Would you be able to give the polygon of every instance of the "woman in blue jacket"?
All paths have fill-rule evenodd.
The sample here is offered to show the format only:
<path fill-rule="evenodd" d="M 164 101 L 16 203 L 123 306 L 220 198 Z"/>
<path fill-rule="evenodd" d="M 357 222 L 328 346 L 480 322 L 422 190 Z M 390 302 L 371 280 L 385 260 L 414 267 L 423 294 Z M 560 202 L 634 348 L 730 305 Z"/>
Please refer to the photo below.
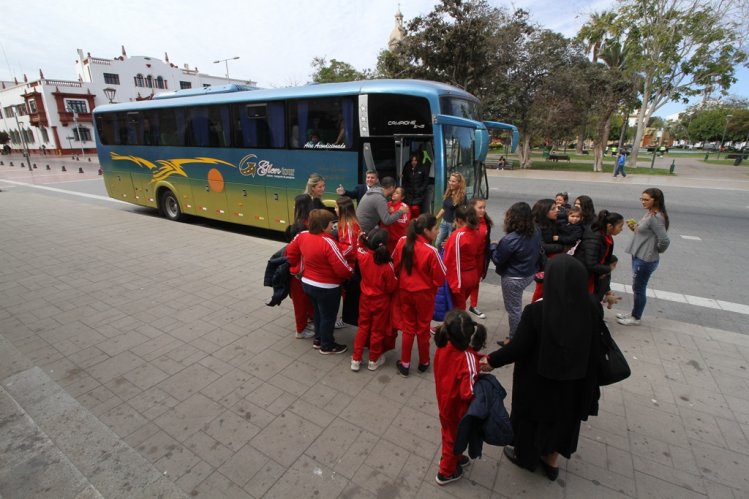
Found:
<path fill-rule="evenodd" d="M 496 267 L 496 271 L 501 277 L 501 284 L 503 299 L 509 322 L 509 334 L 507 339 L 498 343 L 507 344 L 513 337 L 520 319 L 522 310 L 522 295 L 524 290 L 533 280 L 534 275 L 538 268 L 538 263 L 541 247 L 541 234 L 534 222 L 530 206 L 524 202 L 519 202 L 512 205 L 505 214 L 504 229 L 506 234 L 497 244 L 492 253 L 492 260 Z"/>

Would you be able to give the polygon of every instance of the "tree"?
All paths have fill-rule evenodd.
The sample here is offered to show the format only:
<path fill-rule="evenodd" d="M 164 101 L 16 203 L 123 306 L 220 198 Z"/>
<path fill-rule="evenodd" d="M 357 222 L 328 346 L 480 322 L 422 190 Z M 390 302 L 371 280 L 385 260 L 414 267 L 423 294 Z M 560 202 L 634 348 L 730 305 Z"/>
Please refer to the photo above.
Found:
<path fill-rule="evenodd" d="M 741 24 L 741 18 L 735 17 L 733 11 L 744 3 L 719 0 L 624 0 L 618 9 L 609 31 L 635 48 L 629 70 L 641 78 L 641 103 L 637 116 L 637 127 L 632 153 L 629 159 L 631 165 L 635 164 L 645 126 L 651 115 L 668 102 L 681 101 L 704 92 L 706 88 L 726 90 L 736 81 L 734 75 L 736 66 L 746 61 L 747 55 L 741 48 L 745 29 Z"/>
<path fill-rule="evenodd" d="M 310 65 L 315 69 L 312 75 L 313 82 L 318 83 L 324 83 L 353 81 L 367 79 L 372 76 L 370 70 L 365 70 L 361 72 L 357 70 L 351 65 L 345 62 L 331 59 L 329 64 L 324 57 L 315 57 Z"/>

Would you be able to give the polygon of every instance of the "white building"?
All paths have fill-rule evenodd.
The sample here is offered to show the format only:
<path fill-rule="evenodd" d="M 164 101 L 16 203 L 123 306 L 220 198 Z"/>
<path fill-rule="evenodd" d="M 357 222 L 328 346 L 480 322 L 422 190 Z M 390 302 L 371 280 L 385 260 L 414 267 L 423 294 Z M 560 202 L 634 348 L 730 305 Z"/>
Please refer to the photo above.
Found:
<path fill-rule="evenodd" d="M 22 151 L 25 144 L 31 154 L 57 154 L 90 153 L 95 151 L 92 110 L 98 105 L 107 103 L 149 99 L 158 93 L 232 83 L 255 86 L 255 82 L 208 75 L 191 68 L 186 64 L 181 68 L 171 63 L 166 53 L 164 60 L 143 56 L 128 57 L 123 46 L 121 56 L 111 59 L 94 57 L 78 49 L 75 67 L 76 80 L 46 79 L 40 69 L 39 79 L 29 80 L 25 74 L 23 81 L 0 81 L 0 132 L 5 131 L 10 137 L 9 145 L 13 150 Z"/>

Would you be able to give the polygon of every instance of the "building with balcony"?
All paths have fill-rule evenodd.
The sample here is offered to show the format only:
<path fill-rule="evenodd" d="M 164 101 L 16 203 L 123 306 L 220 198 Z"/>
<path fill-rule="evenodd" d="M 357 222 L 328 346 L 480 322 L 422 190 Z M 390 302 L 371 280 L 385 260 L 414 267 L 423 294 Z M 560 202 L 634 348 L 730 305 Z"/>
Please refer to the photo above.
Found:
<path fill-rule="evenodd" d="M 112 59 L 95 57 L 78 49 L 74 80 L 47 79 L 40 69 L 39 79 L 29 79 L 25 74 L 22 81 L 0 81 L 0 132 L 7 132 L 10 139 L 9 144 L 12 150 L 21 152 L 25 146 L 31 154 L 58 154 L 93 153 L 95 149 L 92 112 L 98 104 L 150 99 L 158 93 L 191 88 L 199 88 L 230 83 L 254 86 L 254 81 L 208 75 L 186 64 L 182 67 L 172 64 L 165 53 L 164 60 L 145 56 L 128 57 L 123 46 L 121 55 Z"/>

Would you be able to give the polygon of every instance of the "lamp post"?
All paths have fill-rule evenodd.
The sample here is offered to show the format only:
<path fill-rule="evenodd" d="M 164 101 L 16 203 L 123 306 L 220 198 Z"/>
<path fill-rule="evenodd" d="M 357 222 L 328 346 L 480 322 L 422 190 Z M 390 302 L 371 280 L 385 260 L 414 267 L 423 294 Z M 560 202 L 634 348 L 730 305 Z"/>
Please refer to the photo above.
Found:
<path fill-rule="evenodd" d="M 109 87 L 103 89 L 103 91 L 105 95 L 109 101 L 110 104 L 112 104 L 116 93 L 116 89 Z"/>
<path fill-rule="evenodd" d="M 219 63 L 224 62 L 226 66 L 226 76 L 228 84 L 230 81 L 228 66 L 228 61 L 231 60 L 237 60 L 241 57 L 238 56 L 234 57 L 223 59 L 213 61 L 214 65 Z"/>
<path fill-rule="evenodd" d="M 17 106 L 13 113 L 16 122 L 18 131 L 21 139 L 23 151 L 23 155 L 26 159 L 28 166 L 29 171 L 33 171 L 30 159 L 30 155 L 27 143 L 25 139 L 25 132 L 21 129 L 20 124 L 18 118 L 18 110 Z"/>
<path fill-rule="evenodd" d="M 726 119 L 723 132 L 720 146 L 718 150 L 718 152 L 717 159 L 721 159 L 720 158 L 721 149 L 723 149 L 724 142 L 728 124 L 732 115 L 728 114 L 730 115 L 726 115 Z"/>

